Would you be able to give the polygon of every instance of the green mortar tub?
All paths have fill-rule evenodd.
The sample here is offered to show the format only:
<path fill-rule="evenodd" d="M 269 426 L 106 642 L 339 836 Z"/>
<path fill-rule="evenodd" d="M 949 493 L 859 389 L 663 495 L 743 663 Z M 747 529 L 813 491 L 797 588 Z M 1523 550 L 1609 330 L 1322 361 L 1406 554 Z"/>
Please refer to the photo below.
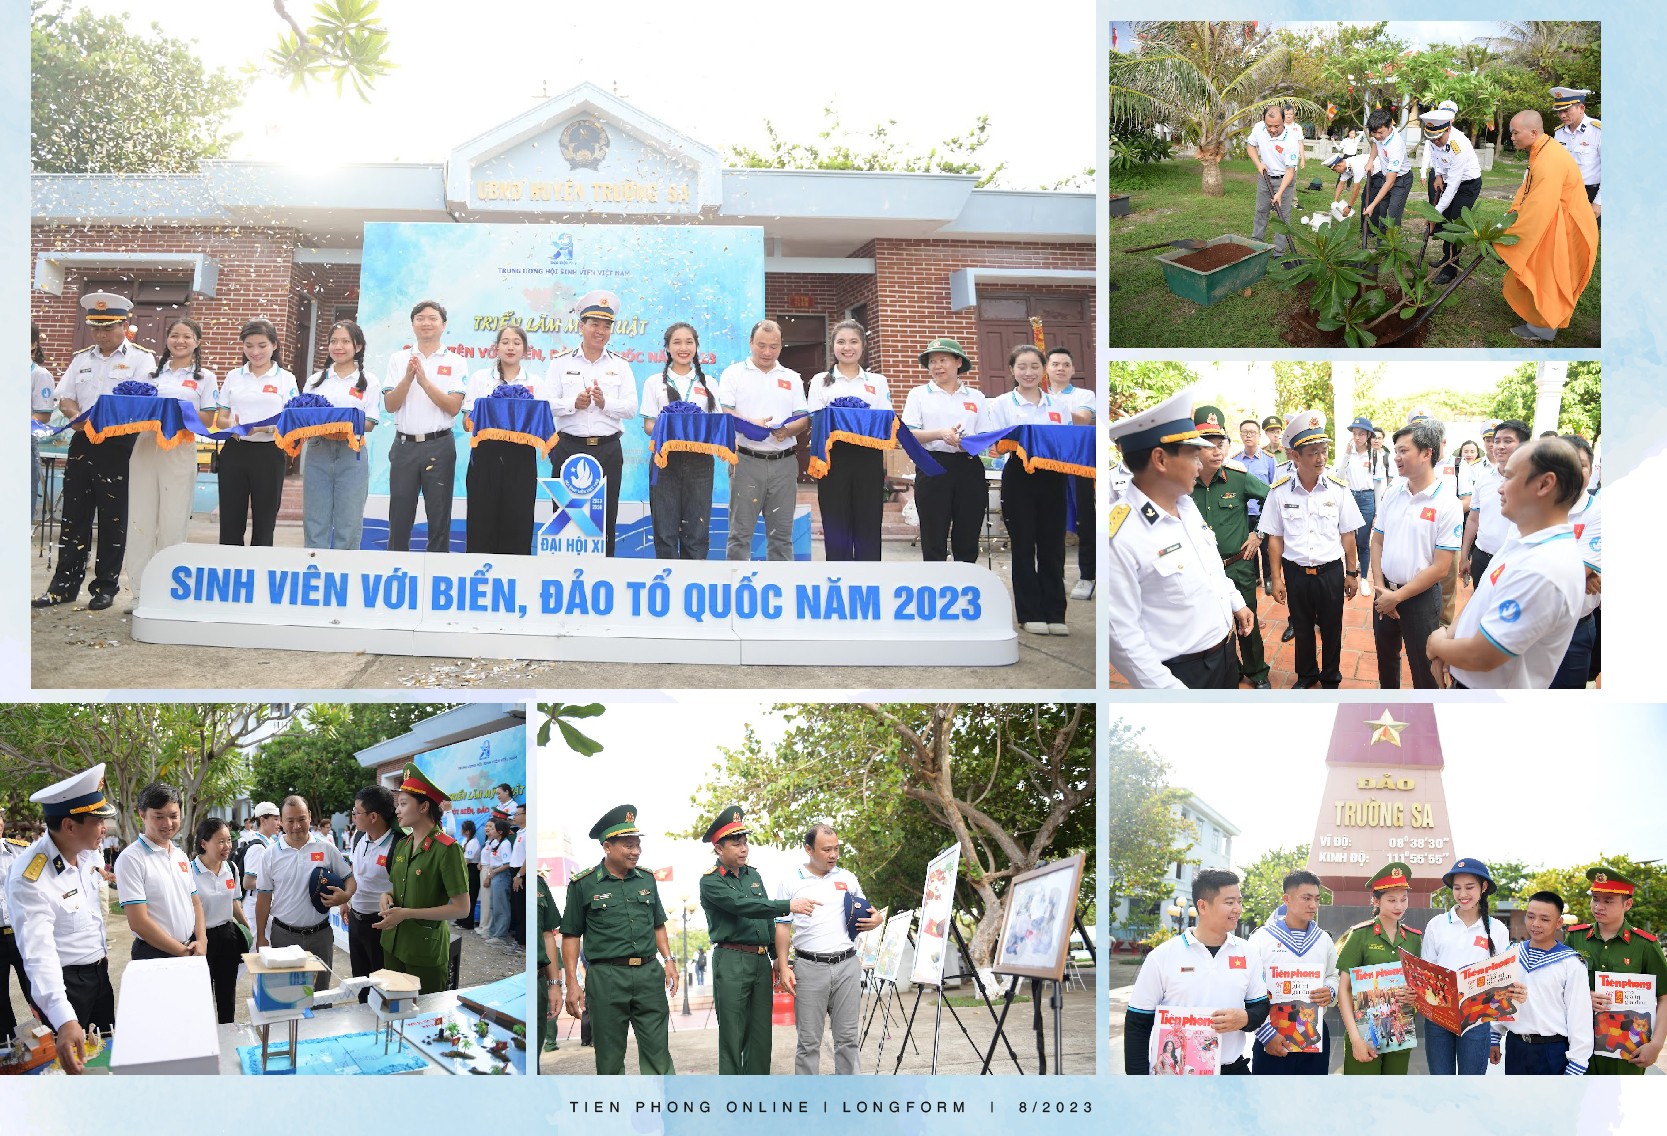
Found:
<path fill-rule="evenodd" d="M 1273 248 L 1271 244 L 1229 234 L 1207 241 L 1205 248 L 1230 243 L 1255 250 L 1254 254 L 1229 265 L 1206 272 L 1176 263 L 1178 259 L 1200 250 L 1170 249 L 1156 258 L 1162 265 L 1167 285 L 1175 295 L 1204 307 L 1212 306 L 1230 295 L 1254 284 L 1265 275 Z"/>

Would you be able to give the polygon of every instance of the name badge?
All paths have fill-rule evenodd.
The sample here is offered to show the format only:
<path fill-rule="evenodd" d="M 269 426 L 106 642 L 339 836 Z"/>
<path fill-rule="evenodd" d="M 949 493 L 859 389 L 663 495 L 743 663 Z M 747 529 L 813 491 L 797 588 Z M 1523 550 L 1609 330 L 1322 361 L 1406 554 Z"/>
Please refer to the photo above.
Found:
<path fill-rule="evenodd" d="M 1181 549 L 1182 545 L 1180 543 L 1176 543 L 1160 550 L 1158 554 L 1160 558 L 1171 554 Z"/>
<path fill-rule="evenodd" d="M 786 379 L 778 379 L 777 382 L 779 389 L 786 391 L 791 391 L 791 382 Z"/>

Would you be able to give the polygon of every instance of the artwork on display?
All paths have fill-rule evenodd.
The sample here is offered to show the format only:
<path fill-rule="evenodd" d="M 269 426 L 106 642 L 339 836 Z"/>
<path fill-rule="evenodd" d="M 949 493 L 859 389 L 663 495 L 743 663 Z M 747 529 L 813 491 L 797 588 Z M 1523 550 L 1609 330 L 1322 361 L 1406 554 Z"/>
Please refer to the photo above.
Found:
<path fill-rule="evenodd" d="M 956 843 L 928 863 L 911 982 L 941 987 L 953 913 L 953 900 L 961 847 Z"/>
<path fill-rule="evenodd" d="M 903 953 L 906 947 L 914 913 L 909 910 L 892 915 L 884 925 L 883 934 L 874 965 L 875 979 L 896 983 Z"/>
<path fill-rule="evenodd" d="M 867 970 L 875 969 L 881 948 L 889 915 L 889 907 L 875 909 L 880 922 L 874 929 L 859 934 L 856 944 L 862 967 Z"/>
<path fill-rule="evenodd" d="M 1069 948 L 1084 862 L 1080 854 L 1035 868 L 1012 879 L 1006 897 L 1006 908 L 992 970 L 999 973 L 1062 981 L 1069 958 Z"/>

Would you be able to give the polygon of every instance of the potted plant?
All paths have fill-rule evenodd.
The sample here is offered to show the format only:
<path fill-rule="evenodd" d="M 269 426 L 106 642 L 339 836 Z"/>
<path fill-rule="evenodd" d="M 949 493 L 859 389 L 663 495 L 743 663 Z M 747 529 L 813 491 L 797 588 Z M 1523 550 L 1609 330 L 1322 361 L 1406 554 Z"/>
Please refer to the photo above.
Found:
<path fill-rule="evenodd" d="M 1357 224 L 1333 222 L 1317 228 L 1271 220 L 1270 225 L 1290 242 L 1283 261 L 1268 271 L 1269 278 L 1281 286 L 1304 293 L 1308 310 L 1294 314 L 1288 340 L 1315 338 L 1315 345 L 1387 346 L 1410 341 L 1440 305 L 1489 257 L 1498 258 L 1493 246 L 1515 244 L 1521 238 L 1507 232 L 1517 218 L 1513 211 L 1493 222 L 1485 222 L 1474 208 L 1465 208 L 1457 219 L 1449 222 L 1427 202 L 1414 202 L 1408 209 L 1416 217 L 1440 226 L 1416 244 L 1399 224 L 1386 224 L 1371 243 L 1364 242 Z M 1452 282 L 1437 286 L 1424 261 L 1426 248 L 1433 239 L 1459 246 L 1461 267 Z"/>

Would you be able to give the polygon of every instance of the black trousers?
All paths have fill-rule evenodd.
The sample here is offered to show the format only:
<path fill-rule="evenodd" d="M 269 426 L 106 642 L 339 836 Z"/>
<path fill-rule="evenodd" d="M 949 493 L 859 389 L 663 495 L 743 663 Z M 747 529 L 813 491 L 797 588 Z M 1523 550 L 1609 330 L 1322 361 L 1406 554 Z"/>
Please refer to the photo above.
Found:
<path fill-rule="evenodd" d="M 1380 232 L 1386 223 L 1393 222 L 1399 224 L 1402 220 L 1411 183 L 1412 173 L 1403 173 L 1398 176 L 1382 202 L 1365 221 L 1374 235 Z M 1367 203 L 1375 199 L 1387 178 L 1386 174 L 1370 174 L 1365 194 Z"/>
<path fill-rule="evenodd" d="M 568 457 L 582 453 L 587 454 L 598 461 L 607 479 L 605 529 L 607 556 L 613 557 L 615 549 L 615 534 L 623 466 L 623 455 L 621 439 L 617 434 L 598 439 L 594 445 L 587 444 L 588 439 L 562 433 L 551 454 L 553 475 L 559 477 L 562 465 Z"/>
<path fill-rule="evenodd" d="M 526 906 L 527 892 L 524 885 L 520 891 L 513 888 L 513 876 L 510 892 L 511 911 L 510 928 L 510 937 L 516 941 L 524 944 L 526 940 Z"/>
<path fill-rule="evenodd" d="M 221 545 L 243 546 L 247 530 L 250 546 L 272 546 L 287 467 L 287 456 L 273 442 L 253 442 L 236 438 L 225 441 L 219 457 L 218 474 Z"/>
<path fill-rule="evenodd" d="M 93 443 L 78 430 L 70 442 L 64 473 L 62 495 L 63 510 L 58 549 L 58 565 L 48 589 L 50 596 L 71 600 L 80 594 L 92 546 L 95 517 L 97 524 L 97 552 L 94 578 L 89 590 L 92 595 L 116 595 L 126 544 L 129 463 L 136 436 L 117 436 L 100 443 Z"/>
<path fill-rule="evenodd" d="M 513 555 L 531 555 L 534 526 L 534 505 L 537 487 L 537 450 L 531 446 L 507 440 L 483 440 L 473 447 L 466 475 L 467 512 L 466 525 L 466 550 L 470 553 Z"/>
<path fill-rule="evenodd" d="M 175 957 L 154 947 L 142 939 L 135 937 L 132 943 L 130 951 L 130 958 L 135 961 L 163 959 Z M 194 935 L 187 940 L 187 944 L 194 939 Z"/>
<path fill-rule="evenodd" d="M 1095 540 L 1095 518 L 1094 489 L 1095 483 L 1093 479 L 1071 476 L 1076 496 L 1076 531 L 1078 538 L 1078 566 L 1080 579 L 1093 581 L 1097 578 L 1097 552 Z"/>
<path fill-rule="evenodd" d="M 1284 558 L 1282 564 L 1291 623 L 1295 630 L 1294 649 L 1298 684 L 1303 685 L 1316 681 L 1325 689 L 1337 689 L 1340 684 L 1340 658 L 1345 585 L 1344 561 L 1340 559 L 1320 566 L 1313 571 Z M 1320 653 L 1317 661 L 1314 634 L 1317 629 L 1320 637 Z"/>
<path fill-rule="evenodd" d="M 1380 689 L 1400 689 L 1400 660 L 1404 647 L 1415 689 L 1437 689 L 1425 649 L 1429 636 L 1439 624 L 1442 607 L 1442 587 L 1438 582 L 1422 593 L 1398 605 L 1398 619 L 1386 619 L 1373 610 L 1373 631 L 1378 665 Z M 1385 583 L 1393 589 L 1400 586 L 1386 579 Z"/>
<path fill-rule="evenodd" d="M 1471 578 L 1473 587 L 1478 586 L 1490 566 L 1493 554 L 1482 550 L 1473 543 L 1471 548 L 1470 561 Z"/>
<path fill-rule="evenodd" d="M 75 1013 L 76 1019 L 85 1029 L 114 1029 L 114 993 L 110 982 L 107 958 L 94 963 L 62 967 L 62 972 L 66 996 Z M 27 1000 L 38 1016 L 44 1017 L 31 997 Z M 64 1022 L 47 1022 L 49 1028 L 63 1026 Z"/>
<path fill-rule="evenodd" d="M 206 933 L 206 959 L 209 969 L 219 1024 L 230 1024 L 235 1021 L 237 976 L 244 949 L 244 939 L 233 919 L 208 929 Z"/>
<path fill-rule="evenodd" d="M 350 969 L 353 977 L 364 977 L 384 967 L 384 957 L 380 931 L 374 929 L 373 924 L 381 917 L 376 914 L 360 914 L 349 907 L 345 912 L 348 918 Z M 368 991 L 361 991 L 360 1002 L 368 1001 Z"/>
<path fill-rule="evenodd" d="M 18 948 L 14 928 L 6 927 L 0 934 L 0 1038 L 10 1038 L 17 1024 L 11 1001 L 10 990 L 10 975 L 15 970 L 20 988 L 26 1001 L 30 1001 L 31 989 Z"/>
<path fill-rule="evenodd" d="M 388 551 L 408 551 L 415 519 L 418 494 L 422 497 L 427 527 L 426 551 L 449 553 L 456 452 L 452 433 L 444 432 L 440 437 L 419 441 L 412 435 L 397 433 L 389 453 Z"/>
<path fill-rule="evenodd" d="M 972 455 L 958 452 L 946 453 L 933 451 L 933 455 L 946 471 L 940 476 L 917 475 L 915 486 L 915 500 L 919 519 L 922 556 L 926 562 L 940 562 L 950 558 L 963 563 L 976 563 L 983 524 L 988 508 L 988 489 L 982 462 Z"/>
<path fill-rule="evenodd" d="M 1447 209 L 1442 211 L 1442 216 L 1449 220 L 1456 220 L 1463 209 L 1473 206 L 1478 198 L 1482 183 L 1481 178 L 1474 178 L 1461 183 Z M 1440 267 L 1445 269 L 1450 267 L 1456 269 L 1460 253 L 1459 246 L 1442 241 L 1444 251 Z M 1428 200 L 1431 205 L 1435 205 L 1441 195 L 1434 189 L 1433 178 L 1427 179 Z"/>
<path fill-rule="evenodd" d="M 818 482 L 818 499 L 823 528 L 826 561 L 877 561 L 881 559 L 882 514 L 885 476 L 883 455 L 880 450 L 847 442 L 835 442 L 829 448 L 829 469 Z"/>
<path fill-rule="evenodd" d="M 1215 647 L 1193 654 L 1164 660 L 1163 665 L 1189 689 L 1237 689 L 1240 676 L 1239 662 L 1234 650 L 1234 632 L 1230 631 L 1221 643 Z"/>
<path fill-rule="evenodd" d="M 1002 470 L 1001 497 L 1004 523 L 1011 540 L 1011 567 L 1015 609 L 1018 622 L 1064 623 L 1067 599 L 1064 584 L 1066 475 L 1047 469 L 1027 473 L 1019 459 L 1011 457 Z"/>
<path fill-rule="evenodd" d="M 468 914 L 459 922 L 459 926 L 464 929 L 472 929 L 476 926 L 475 913 L 478 909 L 478 903 L 480 887 L 480 871 L 478 863 L 467 863 L 470 908 Z"/>
<path fill-rule="evenodd" d="M 714 458 L 706 454 L 683 451 L 666 453 L 667 463 L 652 481 L 650 489 L 650 506 L 656 559 L 706 560 L 710 550 L 710 530 L 714 477 Z"/>

